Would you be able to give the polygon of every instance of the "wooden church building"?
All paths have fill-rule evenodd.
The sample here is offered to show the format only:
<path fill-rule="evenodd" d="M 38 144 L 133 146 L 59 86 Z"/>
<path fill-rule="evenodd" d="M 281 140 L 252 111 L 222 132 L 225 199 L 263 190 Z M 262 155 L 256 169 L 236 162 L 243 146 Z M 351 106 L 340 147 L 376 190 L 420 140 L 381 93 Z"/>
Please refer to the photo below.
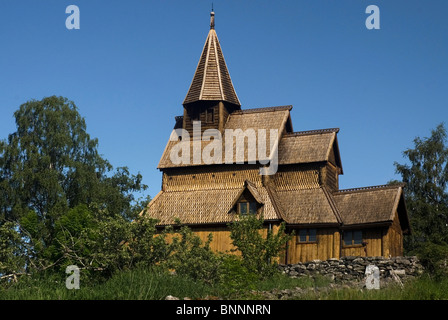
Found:
<path fill-rule="evenodd" d="M 403 235 L 410 232 L 402 185 L 365 187 L 345 190 L 339 190 L 338 180 L 343 171 L 337 136 L 339 129 L 334 128 L 308 131 L 293 131 L 290 111 L 293 106 L 283 106 L 252 109 L 242 109 L 228 71 L 215 29 L 214 16 L 212 11 L 209 32 L 193 78 L 183 104 L 183 115 L 176 117 L 173 133 L 169 139 L 158 166 L 163 173 L 161 190 L 147 206 L 146 216 L 157 219 L 159 227 L 175 224 L 177 219 L 190 227 L 205 240 L 209 232 L 213 234 L 212 248 L 217 251 L 226 251 L 232 248 L 227 225 L 242 215 L 263 215 L 266 227 L 277 230 L 281 222 L 285 222 L 288 232 L 295 230 L 295 237 L 287 245 L 281 263 L 290 263 L 318 259 L 323 260 L 345 256 L 398 256 L 403 254 Z M 249 129 L 256 133 L 264 130 L 266 134 L 266 156 L 253 151 L 249 143 L 244 144 L 243 154 L 244 161 L 228 161 L 223 150 L 221 156 L 217 153 L 212 161 L 199 157 L 212 143 L 230 147 L 235 158 L 238 151 L 237 141 L 226 142 L 226 130 L 245 132 Z M 274 160 L 277 166 L 275 174 L 261 174 L 261 167 L 266 169 Z M 200 140 L 194 137 L 194 124 L 200 123 Z M 173 155 L 181 155 L 182 161 L 173 161 Z M 181 129 L 189 135 L 175 135 Z M 208 133 L 211 128 L 215 130 L 212 139 Z"/>

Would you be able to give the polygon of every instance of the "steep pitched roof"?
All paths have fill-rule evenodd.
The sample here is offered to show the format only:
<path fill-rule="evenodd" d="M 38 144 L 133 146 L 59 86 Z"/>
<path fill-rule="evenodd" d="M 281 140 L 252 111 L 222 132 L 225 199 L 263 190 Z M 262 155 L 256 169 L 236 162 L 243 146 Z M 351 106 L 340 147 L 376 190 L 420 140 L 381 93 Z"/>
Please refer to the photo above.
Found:
<path fill-rule="evenodd" d="M 187 94 L 183 103 L 185 105 L 193 102 L 207 100 L 222 101 L 226 101 L 239 106 L 241 105 L 234 88 L 229 74 L 221 48 L 214 26 L 214 12 L 212 12 L 210 29 L 191 84 Z"/>
<path fill-rule="evenodd" d="M 159 220 L 157 225 L 161 226 L 174 224 L 176 218 L 184 224 L 194 225 L 199 224 L 215 224 L 228 223 L 238 219 L 239 215 L 233 212 L 232 209 L 244 190 L 248 189 L 255 196 L 257 201 L 262 204 L 264 220 L 281 220 L 274 208 L 270 197 L 265 187 L 245 182 L 241 186 L 223 189 L 195 189 L 180 191 L 160 191 L 158 195 L 148 204 L 146 211 L 146 215 L 152 218 Z"/>
<path fill-rule="evenodd" d="M 225 125 L 224 130 L 229 129 L 236 131 L 237 129 L 245 133 L 247 129 L 251 129 L 258 137 L 259 129 L 266 129 L 266 151 L 265 155 L 261 155 L 257 151 L 257 144 L 250 144 L 247 140 L 244 144 L 244 162 L 251 160 L 251 155 L 255 155 L 255 161 L 271 159 L 271 155 L 274 150 L 271 150 L 270 129 L 276 129 L 278 133 L 278 140 L 285 128 L 290 116 L 291 106 L 281 106 L 279 107 L 261 108 L 235 111 L 231 113 Z M 209 141 L 199 140 L 193 141 L 192 136 L 189 141 L 168 141 L 165 149 L 158 166 L 159 169 L 202 165 L 206 165 L 201 157 L 198 157 L 200 161 L 194 161 L 194 148 L 195 144 L 200 145 L 200 151 L 202 156 L 204 150 L 209 144 L 214 143 L 214 140 Z M 178 164 L 173 163 L 171 157 L 172 151 L 184 144 L 190 151 L 190 161 L 184 161 Z M 236 138 L 232 137 L 232 144 L 233 159 L 232 163 L 236 163 L 240 159 L 237 154 L 237 145 Z M 216 164 L 222 164 L 226 163 L 225 154 L 226 149 L 225 138 L 223 134 L 221 143 L 222 151 L 222 157 Z M 273 146 L 277 149 L 278 142 Z"/>
<path fill-rule="evenodd" d="M 341 174 L 342 172 L 342 166 L 338 148 L 337 139 L 338 128 L 331 128 L 329 129 L 316 130 L 290 133 L 284 134 L 279 144 L 278 157 L 279 155 L 279 164 L 292 164 L 317 162 L 334 161 L 334 164 L 341 168 Z"/>
<path fill-rule="evenodd" d="M 289 224 L 298 225 L 319 224 L 323 225 L 332 224 L 337 225 L 341 223 L 338 212 L 331 198 L 324 188 L 310 188 L 312 189 L 292 190 L 279 190 L 275 191 L 276 195 L 273 199 L 278 199 L 275 203 L 279 206 L 285 221 Z"/>
<path fill-rule="evenodd" d="M 403 185 L 378 186 L 341 190 L 333 193 L 333 197 L 336 205 L 340 213 L 345 226 L 356 225 L 382 223 L 390 223 L 394 220 L 397 210 L 400 219 L 400 223 L 404 231 L 409 231 L 409 222 L 408 217 L 404 203 L 403 190 Z"/>

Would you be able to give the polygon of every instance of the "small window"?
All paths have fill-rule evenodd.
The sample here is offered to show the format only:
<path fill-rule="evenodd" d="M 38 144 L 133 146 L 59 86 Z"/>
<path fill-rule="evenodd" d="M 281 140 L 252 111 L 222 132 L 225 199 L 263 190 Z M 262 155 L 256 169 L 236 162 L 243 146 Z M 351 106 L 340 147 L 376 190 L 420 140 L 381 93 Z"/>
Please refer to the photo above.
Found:
<path fill-rule="evenodd" d="M 302 243 L 307 242 L 316 242 L 317 240 L 317 234 L 316 229 L 299 229 L 299 234 L 298 241 Z"/>
<path fill-rule="evenodd" d="M 309 229 L 308 232 L 308 239 L 309 237 L 308 241 L 311 242 L 316 242 L 317 239 L 316 234 L 316 229 Z"/>
<path fill-rule="evenodd" d="M 241 202 L 239 203 L 238 204 L 238 213 L 242 215 L 252 214 L 256 214 L 257 212 L 257 203 L 255 202 Z"/>
<path fill-rule="evenodd" d="M 249 214 L 256 214 L 257 210 L 257 204 L 254 202 L 250 202 L 249 205 Z"/>
<path fill-rule="evenodd" d="M 344 231 L 343 235 L 343 239 L 344 245 L 348 246 L 353 245 L 362 245 L 363 241 L 362 236 L 362 230 L 354 230 L 352 231 Z"/>
<path fill-rule="evenodd" d="M 206 123 L 214 123 L 214 109 L 212 108 L 208 109 L 207 109 L 205 113 Z"/>
<path fill-rule="evenodd" d="M 358 244 L 362 244 L 362 231 L 358 230 L 353 232 L 353 244 L 357 245 Z"/>
<path fill-rule="evenodd" d="M 306 242 L 307 240 L 307 229 L 300 229 L 299 232 L 299 241 L 302 242 Z"/>
<path fill-rule="evenodd" d="M 243 202 L 241 203 L 239 203 L 239 213 L 242 215 L 247 215 L 247 203 Z"/>

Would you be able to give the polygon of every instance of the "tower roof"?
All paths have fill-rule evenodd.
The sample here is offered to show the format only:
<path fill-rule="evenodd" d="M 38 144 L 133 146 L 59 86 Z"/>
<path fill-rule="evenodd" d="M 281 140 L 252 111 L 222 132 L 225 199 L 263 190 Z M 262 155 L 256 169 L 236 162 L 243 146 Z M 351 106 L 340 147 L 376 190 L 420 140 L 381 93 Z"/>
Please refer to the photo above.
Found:
<path fill-rule="evenodd" d="M 214 13 L 212 10 L 211 17 L 210 29 L 198 64 L 191 84 L 183 104 L 187 104 L 198 101 L 226 101 L 241 107 L 241 105 L 234 88 L 227 68 L 221 48 L 214 26 Z"/>

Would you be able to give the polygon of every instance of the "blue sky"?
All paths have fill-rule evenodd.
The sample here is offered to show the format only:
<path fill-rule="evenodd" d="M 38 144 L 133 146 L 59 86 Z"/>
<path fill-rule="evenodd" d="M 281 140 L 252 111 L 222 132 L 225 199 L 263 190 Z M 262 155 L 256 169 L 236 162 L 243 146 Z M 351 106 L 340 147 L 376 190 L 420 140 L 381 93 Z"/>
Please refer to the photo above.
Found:
<path fill-rule="evenodd" d="M 446 19 L 448 0 L 419 1 L 413 0 L 319 0 L 309 1 L 287 0 L 139 0 L 117 1 L 83 0 L 0 0 L 0 140 L 16 130 L 12 113 L 24 102 L 53 95 L 63 96 L 75 102 L 86 122 L 88 134 L 99 139 L 99 152 L 115 166 L 128 166 L 133 173 L 140 172 L 149 188 L 147 192 L 154 197 L 161 188 L 161 174 L 156 168 L 174 124 L 174 117 L 182 114 L 182 103 L 190 84 L 209 29 L 209 13 L 213 1 L 216 20 L 216 29 L 231 76 L 243 109 L 284 105 L 294 105 L 291 114 L 294 131 L 339 127 L 338 138 L 344 172 L 340 179 L 341 189 L 383 184 L 398 178 L 393 165 L 394 161 L 405 162 L 401 152 L 413 146 L 413 139 L 418 136 L 425 137 L 440 123 L 448 120 L 448 23 Z M 66 7 L 73 4 L 80 8 L 80 30 L 69 30 L 65 27 Z M 377 5 L 380 10 L 380 30 L 368 30 L 365 26 L 367 5 Z"/>

